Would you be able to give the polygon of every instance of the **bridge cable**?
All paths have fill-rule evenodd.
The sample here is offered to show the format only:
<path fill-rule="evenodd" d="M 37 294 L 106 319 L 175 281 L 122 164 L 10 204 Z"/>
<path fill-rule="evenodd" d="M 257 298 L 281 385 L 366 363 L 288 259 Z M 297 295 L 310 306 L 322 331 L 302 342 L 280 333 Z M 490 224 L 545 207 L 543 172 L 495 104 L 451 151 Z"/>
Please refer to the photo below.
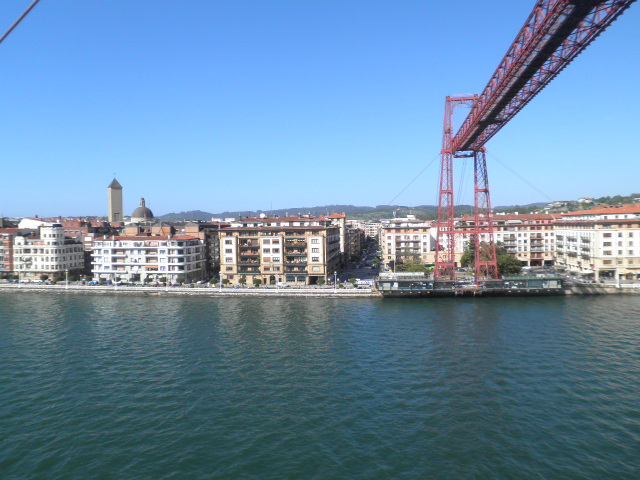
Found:
<path fill-rule="evenodd" d="M 21 15 L 9 28 L 0 38 L 0 44 L 13 30 L 27 15 L 32 9 L 39 1 L 40 0 L 34 0 Z"/>
<path fill-rule="evenodd" d="M 545 197 L 551 202 L 555 201 L 551 197 L 531 183 L 508 166 L 494 155 L 487 150 L 487 154 L 495 160 L 506 169 L 511 173 L 522 181 L 527 185 Z"/>
<path fill-rule="evenodd" d="M 426 169 L 433 164 L 434 161 L 440 157 L 440 154 L 437 154 L 416 176 L 386 205 L 390 206 L 392 202 L 404 192 Z"/>

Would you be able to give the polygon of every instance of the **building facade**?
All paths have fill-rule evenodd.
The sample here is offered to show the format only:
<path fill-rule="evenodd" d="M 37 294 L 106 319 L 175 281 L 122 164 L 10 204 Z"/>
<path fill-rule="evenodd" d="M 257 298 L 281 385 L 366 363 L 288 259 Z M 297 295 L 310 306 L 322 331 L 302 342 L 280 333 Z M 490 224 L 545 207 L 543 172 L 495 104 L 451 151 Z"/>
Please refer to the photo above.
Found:
<path fill-rule="evenodd" d="M 45 275 L 52 277 L 64 277 L 67 272 L 74 273 L 81 273 L 84 267 L 83 243 L 79 240 L 65 237 L 64 227 L 60 224 L 55 224 L 39 226 L 39 235 L 17 235 L 14 240 L 13 253 L 14 270 L 19 276 L 21 280 L 33 280 Z"/>
<path fill-rule="evenodd" d="M 165 281 L 175 283 L 180 281 L 189 282 L 203 279 L 205 272 L 205 258 L 203 242 L 199 238 L 190 236 L 112 236 L 96 238 L 93 243 L 92 258 L 92 272 L 94 279 L 102 279 L 115 281 L 119 280 L 132 282 L 141 281 Z"/>
<path fill-rule="evenodd" d="M 425 264 L 434 262 L 435 243 L 430 222 L 415 219 L 415 217 L 408 217 L 385 220 L 381 221 L 380 239 L 381 259 L 381 268 L 394 270 L 396 264 L 416 262 Z"/>
<path fill-rule="evenodd" d="M 231 222 L 230 226 L 220 230 L 220 277 L 233 285 L 245 283 L 250 285 L 256 281 L 266 285 L 282 282 L 295 285 L 307 285 L 325 283 L 333 279 L 334 273 L 339 267 L 341 259 L 341 237 L 340 224 L 333 224 L 331 220 L 324 217 L 301 216 L 303 217 L 279 217 L 249 218 L 236 222 Z"/>
<path fill-rule="evenodd" d="M 509 254 L 522 262 L 524 266 L 549 266 L 554 264 L 555 258 L 555 247 L 554 220 L 560 215 L 544 214 L 497 214 L 492 217 L 494 233 L 494 241 L 503 245 Z M 463 231 L 467 229 L 472 230 L 475 225 L 475 217 L 465 216 L 456 221 L 456 227 Z M 471 235 L 463 233 L 462 250 L 464 250 L 471 239 Z"/>
<path fill-rule="evenodd" d="M 640 278 L 640 203 L 595 208 L 563 214 L 561 219 L 556 222 L 555 228 L 557 259 L 557 266 L 597 281 L 602 277 L 617 278 Z"/>

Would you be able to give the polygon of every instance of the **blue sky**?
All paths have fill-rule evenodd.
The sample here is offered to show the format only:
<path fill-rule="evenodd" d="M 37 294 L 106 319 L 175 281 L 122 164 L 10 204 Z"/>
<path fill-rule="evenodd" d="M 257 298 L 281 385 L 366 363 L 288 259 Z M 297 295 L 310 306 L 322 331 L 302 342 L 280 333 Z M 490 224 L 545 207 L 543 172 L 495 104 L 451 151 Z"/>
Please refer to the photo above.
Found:
<path fill-rule="evenodd" d="M 213 212 L 340 204 L 387 205 L 431 160 L 437 159 L 392 203 L 404 205 L 436 204 L 444 96 L 481 92 L 533 7 L 534 0 L 502 1 L 259 0 L 112 0 L 108 1 L 42 0 L 0 47 L 0 92 L 2 171 L 0 214 L 6 216 L 107 215 L 107 187 L 115 174 L 124 188 L 125 212 L 130 214 L 143 196 L 156 215 L 197 209 Z M 493 205 L 504 205 L 640 192 L 640 160 L 634 149 L 640 139 L 640 6 L 635 4 L 486 145 Z M 8 0 L 0 4 L 0 27 L 4 32 L 31 0 Z M 469 188 L 456 195 L 462 202 L 473 202 Z M 458 160 L 456 178 L 458 182 L 463 165 Z"/>

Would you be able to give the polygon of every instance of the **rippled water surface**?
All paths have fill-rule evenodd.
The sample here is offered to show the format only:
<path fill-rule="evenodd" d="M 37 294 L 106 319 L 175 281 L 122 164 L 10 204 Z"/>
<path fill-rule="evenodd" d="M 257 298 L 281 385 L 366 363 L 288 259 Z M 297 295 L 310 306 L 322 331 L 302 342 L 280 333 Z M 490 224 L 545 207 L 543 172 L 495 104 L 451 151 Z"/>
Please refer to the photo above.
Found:
<path fill-rule="evenodd" d="M 573 478 L 640 478 L 640 297 L 426 300 L 132 297 L 4 293 L 0 295 L 0 477 L 58 479 L 148 479 L 219 478 L 224 479 Z"/>

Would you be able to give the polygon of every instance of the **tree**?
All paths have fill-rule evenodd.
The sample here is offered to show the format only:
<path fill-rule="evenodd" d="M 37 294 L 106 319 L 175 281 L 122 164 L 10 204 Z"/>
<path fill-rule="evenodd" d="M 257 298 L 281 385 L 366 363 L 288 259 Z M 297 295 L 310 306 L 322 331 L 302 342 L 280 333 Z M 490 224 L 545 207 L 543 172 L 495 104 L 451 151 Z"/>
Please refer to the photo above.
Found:
<path fill-rule="evenodd" d="M 43 274 L 40 276 L 40 280 L 44 281 L 48 280 L 49 276 L 45 274 Z"/>
<path fill-rule="evenodd" d="M 260 279 L 253 279 L 253 283 L 255 287 L 259 287 L 262 283 L 262 280 Z"/>
<path fill-rule="evenodd" d="M 247 281 L 246 277 L 244 276 L 243 276 L 239 279 L 239 283 L 242 285 L 245 285 Z"/>
<path fill-rule="evenodd" d="M 324 285 L 325 283 L 325 282 L 324 278 L 318 278 L 317 282 L 315 282 L 319 285 Z"/>
<path fill-rule="evenodd" d="M 396 272 L 424 272 L 425 274 L 429 272 L 428 267 L 421 263 L 416 261 L 406 263 L 398 264 L 394 267 Z"/>
<path fill-rule="evenodd" d="M 522 262 L 510 255 L 504 246 L 499 241 L 496 245 L 496 261 L 498 269 L 498 275 L 502 276 L 503 275 L 520 273 L 522 266 Z M 475 264 L 475 242 L 472 240 L 467 243 L 460 262 L 463 267 L 469 267 L 474 268 Z M 485 242 L 481 242 L 481 249 L 487 249 L 489 245 Z"/>
<path fill-rule="evenodd" d="M 228 285 L 229 283 L 229 279 L 226 279 L 226 278 L 222 280 L 222 284 L 224 285 Z"/>

